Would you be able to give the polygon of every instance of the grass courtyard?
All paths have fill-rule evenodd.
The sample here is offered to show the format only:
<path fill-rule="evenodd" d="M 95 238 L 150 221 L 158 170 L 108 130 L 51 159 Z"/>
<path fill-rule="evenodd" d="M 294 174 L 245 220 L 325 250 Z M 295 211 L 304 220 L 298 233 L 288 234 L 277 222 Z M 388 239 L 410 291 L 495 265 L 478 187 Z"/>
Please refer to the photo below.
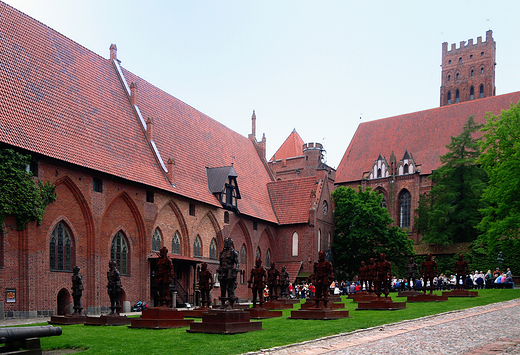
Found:
<path fill-rule="evenodd" d="M 138 329 L 131 329 L 124 326 L 110 326 L 106 327 L 77 325 L 62 326 L 63 334 L 60 336 L 40 339 L 44 350 L 53 349 L 75 348 L 86 349 L 79 354 L 193 354 L 199 353 L 216 355 L 221 354 L 237 354 L 289 344 L 381 325 L 456 310 L 520 298 L 520 289 L 492 289 L 490 290 L 479 290 L 479 297 L 469 298 L 452 298 L 444 302 L 422 303 L 408 303 L 406 309 L 391 311 L 356 311 L 356 303 L 346 299 L 346 310 L 350 310 L 350 318 L 324 321 L 312 320 L 295 320 L 287 319 L 290 315 L 290 310 L 284 310 L 282 317 L 261 320 L 264 330 L 234 335 L 224 335 L 193 333 L 186 332 L 186 327 L 182 328 L 158 330 Z M 406 298 L 399 298 L 392 294 L 394 301 L 406 302 Z M 294 308 L 299 308 L 298 303 Z"/>

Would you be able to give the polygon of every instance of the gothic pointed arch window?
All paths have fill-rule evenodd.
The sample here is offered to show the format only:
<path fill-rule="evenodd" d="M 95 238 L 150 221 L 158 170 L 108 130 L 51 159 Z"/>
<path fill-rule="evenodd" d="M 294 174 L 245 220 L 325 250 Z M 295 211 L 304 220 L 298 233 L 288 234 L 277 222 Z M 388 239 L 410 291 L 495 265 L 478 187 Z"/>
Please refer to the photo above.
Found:
<path fill-rule="evenodd" d="M 484 97 L 484 87 L 482 83 L 479 88 L 479 95 L 480 93 L 479 97 L 482 98 Z"/>
<path fill-rule="evenodd" d="M 318 236 L 317 240 L 318 244 L 317 247 L 318 245 L 318 252 L 322 251 L 321 250 L 321 229 L 318 229 Z"/>
<path fill-rule="evenodd" d="M 460 93 L 458 89 L 456 91 L 455 97 L 456 95 L 455 100 L 456 103 L 460 102 Z"/>
<path fill-rule="evenodd" d="M 475 97 L 474 92 L 475 91 L 473 85 L 470 89 L 470 98 L 472 101 Z"/>
<path fill-rule="evenodd" d="M 50 246 L 49 250 L 50 252 L 50 269 L 56 271 L 72 271 L 72 241 L 70 234 L 68 230 L 63 222 L 59 222 L 55 227 L 51 235 Z"/>
<path fill-rule="evenodd" d="M 409 166 L 408 164 L 404 164 L 403 171 L 404 174 L 409 174 Z"/>
<path fill-rule="evenodd" d="M 401 228 L 408 228 L 410 227 L 411 205 L 411 195 L 408 190 L 404 190 L 400 193 L 399 200 L 399 218 L 400 216 L 399 223 Z"/>
<path fill-rule="evenodd" d="M 259 247 L 257 247 L 255 255 L 255 260 L 257 259 L 261 259 L 261 251 Z"/>
<path fill-rule="evenodd" d="M 152 239 L 152 252 L 157 252 L 160 250 L 161 246 L 161 234 L 158 228 L 156 228 L 153 234 Z"/>
<path fill-rule="evenodd" d="M 129 274 L 128 261 L 128 245 L 125 237 L 123 233 L 119 230 L 113 238 L 111 245 L 111 260 L 115 261 L 118 269 L 121 274 Z"/>
<path fill-rule="evenodd" d="M 172 253 L 175 254 L 180 254 L 180 240 L 179 236 L 177 232 L 175 232 L 172 239 Z"/>
<path fill-rule="evenodd" d="M 298 233 L 296 232 L 294 232 L 292 238 L 292 256 L 298 256 L 298 246 L 299 240 Z"/>
<path fill-rule="evenodd" d="M 448 91 L 447 96 L 447 103 L 450 104 L 451 104 L 451 93 L 452 92 Z"/>
<path fill-rule="evenodd" d="M 381 168 L 378 168 L 377 171 L 377 178 L 381 178 L 382 176 L 382 172 Z"/>
<path fill-rule="evenodd" d="M 202 245 L 201 240 L 199 236 L 197 236 L 194 241 L 193 248 L 193 256 L 196 257 L 201 257 L 202 255 Z"/>
<path fill-rule="evenodd" d="M 210 253 L 210 259 L 217 259 L 217 247 L 215 238 L 213 238 L 210 243 L 209 251 Z"/>
<path fill-rule="evenodd" d="M 246 264 L 246 251 L 245 244 L 242 244 L 240 251 L 240 264 L 245 266 Z"/>
<path fill-rule="evenodd" d="M 271 264 L 271 253 L 269 249 L 268 249 L 266 253 L 266 266 L 270 266 Z"/>

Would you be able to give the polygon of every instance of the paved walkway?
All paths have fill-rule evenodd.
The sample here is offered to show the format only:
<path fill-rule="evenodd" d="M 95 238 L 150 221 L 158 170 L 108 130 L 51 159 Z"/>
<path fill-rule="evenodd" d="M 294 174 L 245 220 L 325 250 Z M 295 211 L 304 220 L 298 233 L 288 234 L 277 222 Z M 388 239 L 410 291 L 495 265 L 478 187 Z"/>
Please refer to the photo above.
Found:
<path fill-rule="evenodd" d="M 367 354 L 400 354 L 421 355 L 458 354 L 477 355 L 500 354 L 513 354 L 520 355 L 520 299 L 436 315 L 338 335 L 307 342 L 269 349 L 249 354 L 276 355 L 308 355 Z"/>

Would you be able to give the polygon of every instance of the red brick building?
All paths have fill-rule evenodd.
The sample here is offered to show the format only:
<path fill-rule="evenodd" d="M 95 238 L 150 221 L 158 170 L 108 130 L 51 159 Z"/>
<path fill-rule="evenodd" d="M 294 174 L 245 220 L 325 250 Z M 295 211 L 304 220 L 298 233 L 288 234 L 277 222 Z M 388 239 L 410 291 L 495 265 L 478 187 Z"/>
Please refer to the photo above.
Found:
<path fill-rule="evenodd" d="M 448 152 L 446 145 L 450 143 L 451 137 L 459 135 L 468 117 L 473 115 L 476 122 L 484 123 L 486 113 L 500 114 L 501 110 L 509 108 L 511 103 L 517 103 L 520 99 L 520 91 L 495 97 L 495 43 L 492 37 L 492 31 L 487 31 L 485 43 L 479 37 L 475 45 L 471 39 L 466 46 L 464 40 L 458 49 L 453 43 L 449 52 L 445 42 L 442 46 L 442 66 L 441 107 L 362 123 L 358 127 L 338 167 L 335 182 L 337 186 L 370 187 L 381 192 L 384 197 L 383 201 L 396 224 L 408 232 L 410 237 L 417 243 L 420 238 L 414 228 L 414 212 L 418 205 L 420 194 L 428 192 L 431 188 L 431 180 L 427 178 L 441 165 L 439 157 Z"/>
<path fill-rule="evenodd" d="M 56 184 L 57 200 L 48 206 L 42 224 L 30 223 L 26 230 L 17 232 L 14 218 L 8 216 L 0 234 L 0 316 L 23 317 L 64 313 L 72 300 L 70 295 L 72 267 L 80 266 L 85 288 L 82 301 L 90 313 L 102 312 L 109 304 L 106 275 L 109 260 L 116 260 L 121 273 L 124 293 L 121 299 L 134 303 L 140 300 L 152 302 L 155 294 L 153 274 L 158 249 L 163 245 L 168 248 L 174 265 L 179 302 L 196 302 L 196 271 L 201 262 L 206 261 L 215 274 L 224 238 L 231 236 L 240 255 L 240 279 L 236 295 L 241 299 L 248 299 L 247 280 L 255 258 L 260 257 L 267 266 L 273 260 L 279 267 L 286 265 L 293 281 L 300 272 L 310 272 L 319 250 L 330 250 L 333 227 L 330 193 L 335 172 L 322 162 L 322 145 L 300 142 L 301 154 L 286 157 L 287 165 L 265 159 L 265 135 L 260 142 L 256 138 L 256 116 L 253 112 L 252 133 L 244 137 L 142 79 L 122 66 L 115 45 L 110 46 L 109 58 L 103 58 L 17 10 L 0 1 L 0 148 L 9 148 L 33 156 L 32 170 L 38 178 Z M 218 288 L 212 294 L 213 299 L 219 296 Z"/>

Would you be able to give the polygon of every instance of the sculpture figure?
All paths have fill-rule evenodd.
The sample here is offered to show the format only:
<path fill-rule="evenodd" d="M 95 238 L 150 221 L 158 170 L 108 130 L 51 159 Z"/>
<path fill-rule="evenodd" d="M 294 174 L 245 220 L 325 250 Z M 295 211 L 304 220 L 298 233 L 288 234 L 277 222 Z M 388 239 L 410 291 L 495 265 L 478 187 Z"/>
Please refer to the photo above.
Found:
<path fill-rule="evenodd" d="M 282 269 L 280 275 L 281 296 L 283 298 L 288 298 L 289 293 L 288 289 L 289 289 L 290 278 L 289 274 L 286 270 L 286 266 L 282 266 Z"/>
<path fill-rule="evenodd" d="M 416 285 L 416 281 L 418 274 L 418 266 L 415 262 L 413 257 L 411 257 L 407 266 L 406 275 L 406 280 L 408 284 L 409 289 L 415 289 Z"/>
<path fill-rule="evenodd" d="M 201 304 L 203 308 L 209 308 L 211 304 L 211 299 L 210 292 L 213 287 L 213 278 L 211 272 L 207 268 L 207 263 L 203 261 L 199 275 L 199 289 L 201 292 Z"/>
<path fill-rule="evenodd" d="M 79 273 L 80 269 L 77 265 L 73 268 L 72 283 L 72 294 L 74 306 L 74 315 L 82 315 L 82 309 L 81 300 L 83 289 L 84 289 L 82 279 L 82 275 Z"/>
<path fill-rule="evenodd" d="M 361 287 L 362 290 L 364 286 L 365 287 L 367 291 L 369 289 L 368 278 L 368 268 L 363 260 L 362 262 L 361 260 L 361 266 L 359 269 L 358 276 Z"/>
<path fill-rule="evenodd" d="M 371 293 L 374 292 L 374 288 L 377 274 L 377 265 L 374 258 L 370 258 L 369 264 L 367 267 L 367 282 L 368 284 L 367 291 Z"/>
<path fill-rule="evenodd" d="M 253 308 L 256 308 L 257 298 L 259 299 L 260 308 L 262 308 L 264 300 L 263 296 L 263 292 L 265 285 L 265 279 L 267 274 L 265 270 L 260 263 L 262 263 L 260 258 L 257 258 L 255 262 L 255 267 L 251 271 L 250 279 L 248 281 L 248 287 L 252 289 L 253 296 L 252 300 Z"/>
<path fill-rule="evenodd" d="M 384 253 L 381 253 L 380 256 L 379 261 L 376 268 L 377 272 L 375 282 L 375 291 L 379 299 L 381 295 L 383 286 L 384 290 L 385 298 L 388 298 L 389 290 L 389 281 L 392 277 L 392 271 L 390 262 L 387 261 Z"/>
<path fill-rule="evenodd" d="M 228 236 L 224 241 L 224 248 L 220 255 L 220 264 L 217 270 L 218 277 L 221 289 L 221 304 L 220 308 L 223 309 L 227 308 L 232 310 L 235 300 L 235 290 L 237 286 L 237 276 L 239 265 L 239 257 L 238 252 L 234 249 L 233 240 Z"/>
<path fill-rule="evenodd" d="M 278 297 L 278 293 L 280 281 L 280 271 L 276 269 L 274 261 L 273 263 L 272 261 L 270 270 L 268 272 L 268 279 L 269 297 L 271 301 L 276 301 L 277 297 Z"/>
<path fill-rule="evenodd" d="M 431 295 L 433 292 L 434 286 L 433 281 L 435 276 L 437 276 L 438 272 L 437 267 L 437 263 L 432 258 L 432 254 L 428 253 L 426 257 L 426 261 L 423 262 L 421 268 L 421 272 L 423 276 L 424 284 L 424 290 L 425 294 L 427 292 L 426 287 L 426 282 L 428 279 L 429 283 L 430 293 Z"/>
<path fill-rule="evenodd" d="M 464 260 L 463 254 L 459 254 L 459 259 L 456 263 L 455 267 L 456 281 L 456 289 L 463 289 L 464 287 L 466 275 L 470 274 L 469 273 L 469 266 L 468 262 Z"/>
<path fill-rule="evenodd" d="M 168 256 L 168 250 L 164 245 L 160 250 L 160 256 L 156 264 L 157 268 L 157 272 L 155 274 L 155 281 L 157 285 L 159 295 L 158 300 L 159 306 L 164 307 L 171 307 L 170 284 L 172 283 L 174 275 L 173 266 L 172 262 Z"/>
<path fill-rule="evenodd" d="M 315 287 L 315 297 L 314 299 L 316 308 L 319 308 L 319 302 L 322 301 L 325 309 L 327 307 L 329 290 L 329 286 L 333 280 L 333 268 L 331 263 L 326 260 L 326 255 L 325 251 L 319 251 L 319 260 L 314 265 L 314 271 L 311 276 L 313 284 Z"/>
<path fill-rule="evenodd" d="M 110 305 L 111 311 L 110 315 L 119 315 L 121 310 L 120 299 L 119 299 L 122 292 L 122 287 L 121 283 L 120 274 L 118 270 L 117 271 L 117 266 L 116 262 L 111 260 L 109 263 L 109 270 L 107 273 L 108 285 L 107 283 L 108 294 L 110 298 L 111 306 Z"/>

